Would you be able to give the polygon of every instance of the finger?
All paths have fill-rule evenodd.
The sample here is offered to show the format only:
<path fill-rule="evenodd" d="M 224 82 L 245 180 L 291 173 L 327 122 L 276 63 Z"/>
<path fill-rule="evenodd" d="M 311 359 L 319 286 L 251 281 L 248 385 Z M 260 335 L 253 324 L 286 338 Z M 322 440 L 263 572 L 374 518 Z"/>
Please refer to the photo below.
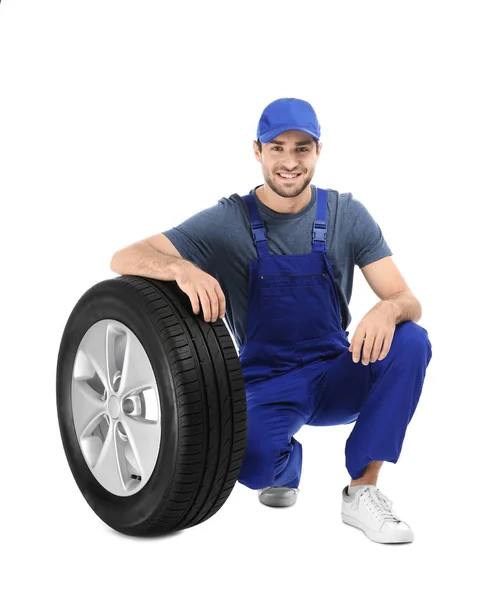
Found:
<path fill-rule="evenodd" d="M 224 318 L 226 310 L 226 301 L 225 296 L 219 284 L 219 282 L 216 287 L 216 291 L 219 301 L 219 308 L 220 318 Z"/>
<path fill-rule="evenodd" d="M 370 358 L 370 362 L 375 363 L 378 358 L 381 352 L 382 347 L 384 338 L 384 334 L 378 334 L 375 338 L 375 339 L 371 353 Z"/>
<path fill-rule="evenodd" d="M 368 365 L 369 363 L 371 352 L 373 348 L 375 338 L 375 334 L 367 332 L 363 347 L 362 356 L 361 360 L 363 365 Z"/>
<path fill-rule="evenodd" d="M 214 322 L 216 321 L 218 317 L 219 307 L 219 301 L 217 297 L 217 295 L 214 288 L 210 289 L 210 287 L 207 291 L 209 298 L 211 309 L 211 321 Z"/>
<path fill-rule="evenodd" d="M 359 361 L 361 353 L 361 348 L 363 343 L 364 335 L 365 335 L 364 331 L 359 331 L 361 332 L 356 331 L 353 337 L 351 342 L 353 357 L 353 362 L 357 363 Z"/>
<path fill-rule="evenodd" d="M 204 321 L 210 321 L 211 314 L 211 310 L 209 297 L 205 288 L 200 288 L 198 291 L 199 296 L 202 307 Z"/>
<path fill-rule="evenodd" d="M 188 294 L 194 314 L 198 314 L 200 310 L 199 298 L 197 293 L 195 289 Z"/>
<path fill-rule="evenodd" d="M 378 359 L 383 360 L 387 355 L 391 345 L 393 337 L 393 334 L 385 337 L 381 352 Z"/>

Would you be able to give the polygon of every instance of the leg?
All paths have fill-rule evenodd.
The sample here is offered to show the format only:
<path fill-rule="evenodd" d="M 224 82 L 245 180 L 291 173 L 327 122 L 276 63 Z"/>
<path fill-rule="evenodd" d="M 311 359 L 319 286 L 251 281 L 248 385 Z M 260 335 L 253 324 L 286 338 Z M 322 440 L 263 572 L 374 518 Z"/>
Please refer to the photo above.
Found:
<path fill-rule="evenodd" d="M 361 477 L 357 479 L 351 479 L 350 485 L 354 486 L 358 485 L 369 484 L 377 485 L 378 474 L 383 463 L 383 461 L 371 461 L 366 467 Z"/>
<path fill-rule="evenodd" d="M 317 410 L 309 425 L 330 425 L 340 423 L 356 422 L 346 443 L 346 466 L 353 481 L 362 478 L 368 464 L 374 461 L 386 461 L 396 463 L 400 454 L 406 429 L 414 413 L 421 393 L 427 366 L 432 356 L 431 346 L 426 329 L 411 321 L 406 321 L 397 325 L 389 352 L 384 360 L 363 366 L 361 362 L 354 363 L 350 351 L 332 361 L 328 361 Z"/>
<path fill-rule="evenodd" d="M 259 489 L 273 485 L 297 488 L 301 477 L 302 455 L 302 446 L 293 436 L 308 419 L 310 412 L 307 402 L 308 397 L 306 381 L 300 372 L 291 372 L 271 379 L 246 386 L 247 404 L 247 440 L 245 453 L 238 480 L 242 484 L 252 489 Z"/>
<path fill-rule="evenodd" d="M 432 355 L 432 349 L 426 329 L 411 321 L 407 321 L 397 325 L 389 353 L 384 360 L 369 364 L 372 375 L 372 387 L 370 393 L 364 400 L 356 423 L 346 443 L 346 465 L 353 481 L 361 478 L 368 464 L 375 460 L 396 463 L 400 455 L 407 427 L 416 409 L 423 386 L 426 370 Z"/>

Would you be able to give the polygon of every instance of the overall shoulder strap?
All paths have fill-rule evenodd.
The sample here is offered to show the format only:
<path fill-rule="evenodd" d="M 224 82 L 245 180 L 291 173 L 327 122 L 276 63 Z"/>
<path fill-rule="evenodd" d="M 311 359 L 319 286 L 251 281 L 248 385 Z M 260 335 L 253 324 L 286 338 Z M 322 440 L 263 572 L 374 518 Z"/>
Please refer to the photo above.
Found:
<path fill-rule="evenodd" d="M 247 204 L 252 236 L 259 256 L 268 256 L 270 253 L 267 241 L 267 233 L 259 211 L 254 198 L 250 193 L 240 197 L 238 194 L 233 194 L 233 196 L 238 197 Z"/>
<path fill-rule="evenodd" d="M 317 188 L 316 214 L 312 230 L 312 252 L 317 252 L 326 253 L 327 228 L 327 215 L 328 191 L 321 188 Z"/>

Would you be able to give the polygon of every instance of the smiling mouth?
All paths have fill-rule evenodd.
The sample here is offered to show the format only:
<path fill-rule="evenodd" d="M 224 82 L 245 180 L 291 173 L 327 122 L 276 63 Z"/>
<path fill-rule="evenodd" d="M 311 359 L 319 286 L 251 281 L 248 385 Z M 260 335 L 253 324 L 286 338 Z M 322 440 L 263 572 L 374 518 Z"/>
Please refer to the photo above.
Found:
<path fill-rule="evenodd" d="M 276 175 L 277 177 L 285 182 L 295 181 L 300 175 L 301 177 L 301 173 L 293 173 L 281 172 L 277 172 Z"/>

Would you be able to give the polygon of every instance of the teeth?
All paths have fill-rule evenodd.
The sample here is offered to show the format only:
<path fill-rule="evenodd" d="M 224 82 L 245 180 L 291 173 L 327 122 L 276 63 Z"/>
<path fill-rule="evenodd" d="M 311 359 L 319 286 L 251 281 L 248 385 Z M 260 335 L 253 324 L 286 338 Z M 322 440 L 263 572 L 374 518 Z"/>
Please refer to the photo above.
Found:
<path fill-rule="evenodd" d="M 286 178 L 293 178 L 297 177 L 297 174 L 289 174 L 291 175 L 283 174 L 279 173 L 280 176 Z"/>

